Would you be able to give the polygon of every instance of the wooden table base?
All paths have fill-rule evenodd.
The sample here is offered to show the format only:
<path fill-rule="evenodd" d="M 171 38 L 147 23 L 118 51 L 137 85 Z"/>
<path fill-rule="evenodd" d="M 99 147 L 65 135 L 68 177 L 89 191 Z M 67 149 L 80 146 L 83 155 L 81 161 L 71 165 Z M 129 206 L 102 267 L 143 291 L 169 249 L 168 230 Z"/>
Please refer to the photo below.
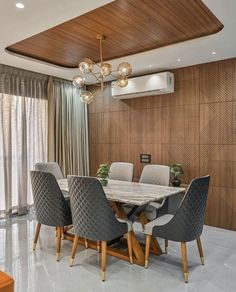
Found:
<path fill-rule="evenodd" d="M 145 265 L 145 245 L 140 243 L 137 239 L 137 238 L 134 232 L 132 230 L 131 235 L 132 244 L 133 258 L 133 263 L 143 266 Z M 129 262 L 129 256 L 127 251 L 124 251 L 114 247 L 108 246 L 107 249 L 107 254 L 121 259 Z M 113 202 L 112 206 L 117 215 L 117 217 L 122 219 L 127 218 L 127 217 L 121 204 L 117 202 Z M 162 251 L 159 244 L 156 239 L 157 238 L 152 237 L 151 242 L 151 247 L 150 252 L 153 253 L 157 255 L 161 255 Z M 139 216 L 139 220 L 143 227 L 148 221 L 143 211 Z M 97 249 L 97 242 L 87 240 L 87 247 L 98 250 Z M 72 241 L 74 240 L 74 235 L 69 233 L 65 229 L 64 235 L 64 239 L 66 239 Z M 79 244 L 85 246 L 85 241 L 83 238 L 79 238 Z"/>

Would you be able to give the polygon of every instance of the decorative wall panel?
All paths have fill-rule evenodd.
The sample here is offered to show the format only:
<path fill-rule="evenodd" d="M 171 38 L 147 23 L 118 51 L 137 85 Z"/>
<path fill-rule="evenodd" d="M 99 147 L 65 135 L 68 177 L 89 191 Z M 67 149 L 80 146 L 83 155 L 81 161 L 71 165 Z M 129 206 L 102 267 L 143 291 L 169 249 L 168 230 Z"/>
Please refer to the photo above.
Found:
<path fill-rule="evenodd" d="M 211 174 L 211 183 L 206 216 L 206 224 L 236 230 L 236 88 L 236 58 L 212 63 L 171 70 L 175 75 L 175 93 L 171 94 L 127 100 L 116 100 L 112 98 L 108 87 L 103 98 L 99 95 L 95 98 L 95 102 L 89 106 L 90 156 L 91 175 L 95 174 L 99 164 L 103 161 L 124 161 L 133 162 L 135 167 L 134 176 L 135 181 L 139 179 L 144 164 L 140 163 L 140 153 L 151 154 L 152 158 L 151 163 L 161 164 L 182 163 L 184 168 L 183 183 L 189 183 L 195 176 Z"/>

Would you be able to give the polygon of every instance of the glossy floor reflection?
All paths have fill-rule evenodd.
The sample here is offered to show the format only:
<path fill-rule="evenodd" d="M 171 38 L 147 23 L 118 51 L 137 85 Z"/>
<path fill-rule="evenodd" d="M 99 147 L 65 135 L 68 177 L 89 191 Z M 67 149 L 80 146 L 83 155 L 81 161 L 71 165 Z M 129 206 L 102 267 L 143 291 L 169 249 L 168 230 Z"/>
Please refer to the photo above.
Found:
<path fill-rule="evenodd" d="M 62 247 L 62 257 L 60 262 L 55 262 L 55 228 L 43 227 L 40 236 L 40 240 L 36 252 L 32 252 L 32 241 L 36 224 L 33 214 L 26 217 L 16 218 L 0 224 L 0 270 L 6 271 L 15 278 L 15 292 L 22 292 L 101 292 L 127 291 L 131 292 L 156 291 L 167 292 L 190 291 L 212 292 L 225 291 L 230 292 L 236 291 L 236 232 L 209 227 L 205 227 L 202 242 L 205 255 L 206 265 L 201 266 L 195 241 L 188 244 L 189 276 L 189 284 L 184 284 L 182 276 L 180 244 L 170 242 L 169 254 L 159 257 L 151 255 L 149 269 L 145 269 L 135 265 L 131 266 L 127 262 L 108 256 L 107 269 L 107 281 L 103 283 L 100 277 L 100 255 L 93 250 L 86 250 L 82 247 L 79 248 L 73 269 L 69 267 L 69 257 L 71 249 L 71 242 L 64 241 Z"/>

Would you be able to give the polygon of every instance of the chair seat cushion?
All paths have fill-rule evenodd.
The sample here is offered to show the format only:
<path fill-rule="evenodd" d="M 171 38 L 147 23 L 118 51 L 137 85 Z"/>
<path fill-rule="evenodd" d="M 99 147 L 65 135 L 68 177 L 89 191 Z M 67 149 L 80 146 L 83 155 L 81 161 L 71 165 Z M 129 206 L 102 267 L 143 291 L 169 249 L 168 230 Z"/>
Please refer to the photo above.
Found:
<path fill-rule="evenodd" d="M 118 221 L 122 223 L 126 223 L 127 224 L 128 232 L 132 231 L 133 227 L 132 226 L 132 222 L 127 219 L 123 219 L 117 218 Z"/>
<path fill-rule="evenodd" d="M 3 292 L 13 292 L 14 290 L 14 282 L 13 278 L 9 276 L 5 273 L 4 272 L 0 272 L 0 291 Z"/>
<path fill-rule="evenodd" d="M 148 205 L 153 207 L 155 208 L 158 209 L 162 206 L 162 200 L 160 203 L 156 202 L 152 202 Z"/>
<path fill-rule="evenodd" d="M 156 219 L 157 215 L 157 209 L 155 207 L 148 205 L 145 209 L 144 211 L 145 215 L 149 221 L 151 221 L 155 219 Z"/>
<path fill-rule="evenodd" d="M 153 228 L 156 226 L 162 226 L 168 223 L 168 222 L 175 216 L 170 214 L 166 214 L 146 224 L 144 229 L 144 233 L 147 234 L 151 235 L 153 231 Z"/>

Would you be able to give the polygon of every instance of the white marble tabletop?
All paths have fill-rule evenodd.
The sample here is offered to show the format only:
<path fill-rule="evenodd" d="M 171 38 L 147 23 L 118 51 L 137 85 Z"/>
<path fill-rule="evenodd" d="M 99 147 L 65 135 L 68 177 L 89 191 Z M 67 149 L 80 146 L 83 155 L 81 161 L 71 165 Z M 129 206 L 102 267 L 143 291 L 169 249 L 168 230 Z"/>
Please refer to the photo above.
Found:
<path fill-rule="evenodd" d="M 157 185 L 140 183 L 134 182 L 130 182 L 114 180 L 108 180 L 108 185 L 105 187 L 103 187 L 106 196 L 108 200 L 113 201 L 135 205 L 139 206 L 171 196 L 185 191 L 185 188 L 181 188 L 166 186 Z M 68 185 L 67 179 L 59 179 L 58 182 L 59 186 L 63 193 L 65 197 L 69 196 Z"/>

